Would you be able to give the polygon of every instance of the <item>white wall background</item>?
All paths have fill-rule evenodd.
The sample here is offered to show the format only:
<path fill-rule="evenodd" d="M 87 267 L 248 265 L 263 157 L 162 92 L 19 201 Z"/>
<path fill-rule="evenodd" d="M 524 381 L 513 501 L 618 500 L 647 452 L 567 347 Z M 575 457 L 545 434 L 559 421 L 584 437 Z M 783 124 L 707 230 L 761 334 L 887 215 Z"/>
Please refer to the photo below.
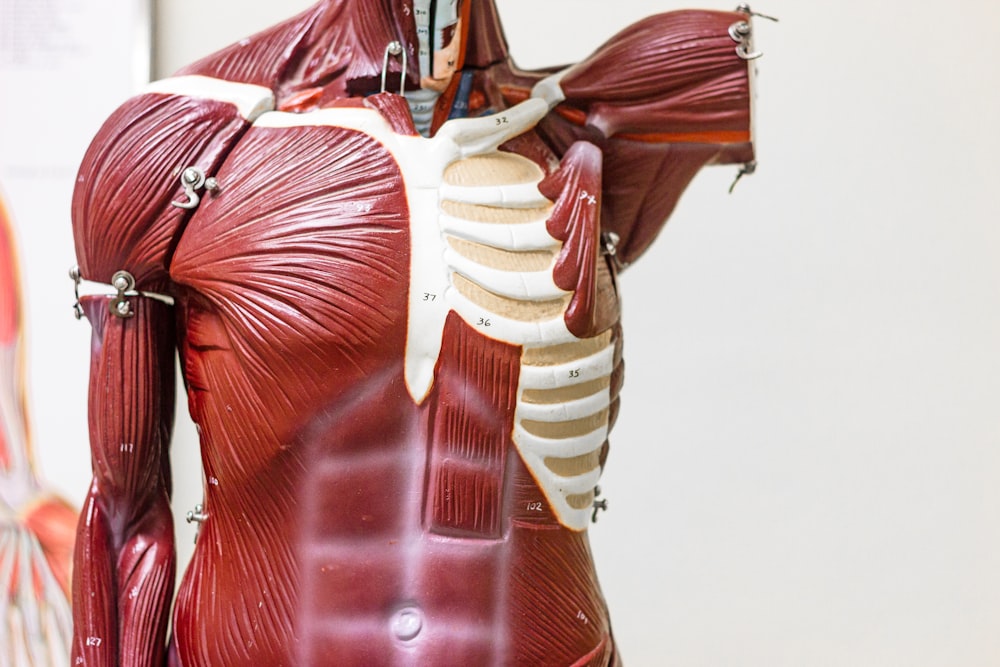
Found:
<path fill-rule="evenodd" d="M 1000 5 L 982 0 L 959 0 L 927 10 L 903 1 L 822 3 L 771 0 L 755 8 L 782 18 L 777 26 L 759 20 L 760 69 L 757 126 L 760 170 L 727 195 L 734 168 L 707 170 L 693 184 L 655 247 L 624 276 L 627 377 L 623 406 L 603 486 L 612 506 L 590 534 L 623 655 L 632 667 L 990 666 L 1000 664 L 1000 221 L 994 181 L 1000 114 Z M 683 7 L 665 0 L 499 0 L 514 55 L 526 67 L 580 59 L 618 28 L 646 14 Z M 163 0 L 156 15 L 159 75 L 306 7 L 309 1 Z M 52 385 L 77 392 L 60 410 L 70 434 L 38 428 L 45 472 L 79 502 L 86 487 L 86 447 L 81 438 L 84 374 L 47 362 L 43 352 L 33 357 L 35 405 L 51 402 Z M 199 475 L 190 440 L 180 443 L 177 477 L 195 483 L 178 491 L 181 514 L 197 500 Z M 74 333 L 72 354 L 86 358 L 86 341 Z M 701 0 L 701 6 L 731 10 L 735 2 Z M 181 522 L 179 545 L 188 546 L 194 531 Z"/>

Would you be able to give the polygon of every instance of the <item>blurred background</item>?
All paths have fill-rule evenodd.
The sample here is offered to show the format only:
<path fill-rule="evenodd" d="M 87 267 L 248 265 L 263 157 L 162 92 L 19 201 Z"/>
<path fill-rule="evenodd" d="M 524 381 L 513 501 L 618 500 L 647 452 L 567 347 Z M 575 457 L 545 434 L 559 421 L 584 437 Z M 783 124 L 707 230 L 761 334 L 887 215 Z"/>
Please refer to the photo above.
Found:
<path fill-rule="evenodd" d="M 880 666 L 987 666 L 1000 664 L 1000 218 L 993 166 L 1000 149 L 1000 4 L 958 0 L 930 11 L 900 1 L 824 3 L 767 0 L 755 8 L 782 21 L 756 21 L 759 75 L 756 120 L 759 171 L 726 194 L 736 168 L 709 168 L 696 178 L 656 244 L 623 275 L 626 384 L 602 488 L 611 505 L 591 531 L 591 544 L 626 664 L 723 667 Z M 66 186 L 41 185 L 22 168 L 5 165 L 0 173 L 20 231 L 28 308 L 35 441 L 43 474 L 78 505 L 90 481 L 85 412 L 89 327 L 71 315 L 69 199 L 73 175 L 59 172 Z M 0 155 L 16 141 L 79 157 L 102 120 L 144 77 L 133 68 L 81 63 L 76 77 L 5 79 L 0 108 Z M 497 0 L 515 60 L 526 68 L 580 60 L 624 25 L 648 14 L 688 7 L 668 0 Z M 163 0 L 152 12 L 153 73 L 156 77 L 307 7 L 310 1 Z M 176 508 L 180 517 L 200 499 L 200 474 L 193 429 L 181 418 L 175 448 Z M 120 1 L 94 0 L 107 22 L 76 39 L 110 41 L 135 25 Z M 190 550 L 195 529 L 178 519 L 178 546 Z M 735 4 L 703 0 L 700 7 L 731 10 Z"/>

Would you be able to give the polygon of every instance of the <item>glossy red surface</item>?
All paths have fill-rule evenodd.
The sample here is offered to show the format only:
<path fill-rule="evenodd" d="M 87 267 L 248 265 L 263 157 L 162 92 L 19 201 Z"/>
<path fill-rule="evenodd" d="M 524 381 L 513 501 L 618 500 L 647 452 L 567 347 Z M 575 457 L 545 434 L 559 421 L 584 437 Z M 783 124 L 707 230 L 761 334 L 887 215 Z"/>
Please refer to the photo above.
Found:
<path fill-rule="evenodd" d="M 175 307 L 135 297 L 133 318 L 115 318 L 102 297 L 83 304 L 94 329 L 90 402 L 94 482 L 81 524 L 76 562 L 74 658 L 88 665 L 350 665 L 618 665 L 608 617 L 584 532 L 563 525 L 513 443 L 523 349 L 471 327 L 454 311 L 447 315 L 430 393 L 415 401 L 405 383 L 413 219 L 404 171 L 386 146 L 365 132 L 321 123 L 279 128 L 249 125 L 230 104 L 176 95 L 150 94 L 128 101 L 103 127 L 85 158 L 74 200 L 74 228 L 83 276 L 107 283 L 120 268 L 134 273 L 139 289 L 172 294 Z M 623 371 L 615 265 L 604 253 L 602 233 L 618 233 L 620 259 L 633 260 L 653 240 L 689 179 L 706 163 L 735 155 L 732 141 L 749 142 L 747 69 L 725 30 L 742 14 L 694 12 L 654 17 L 616 37 L 566 78 L 567 99 L 535 129 L 503 145 L 542 167 L 541 192 L 554 203 L 546 228 L 562 245 L 552 269 L 555 285 L 573 294 L 563 316 L 568 330 L 580 340 L 611 331 L 608 423 L 615 421 Z M 291 20 L 191 65 L 182 72 L 269 87 L 287 112 L 361 104 L 380 113 L 398 135 L 415 133 L 403 100 L 389 95 L 348 99 L 377 92 L 384 45 L 399 36 L 412 49 L 414 26 L 397 0 L 327 0 Z M 174 568 L 167 454 L 173 410 L 173 351 L 179 350 L 190 411 L 199 428 L 205 476 L 205 521 L 175 605 L 172 648 L 163 655 Z M 509 60 L 492 1 L 471 5 L 465 66 L 475 73 L 467 107 L 498 112 L 547 73 L 518 72 Z M 222 185 L 192 213 L 169 205 L 184 196 L 176 175 L 193 164 Z M 436 109 L 439 126 L 457 92 L 457 76 Z M 696 144 L 677 138 L 698 131 Z M 419 79 L 411 57 L 409 82 Z"/>

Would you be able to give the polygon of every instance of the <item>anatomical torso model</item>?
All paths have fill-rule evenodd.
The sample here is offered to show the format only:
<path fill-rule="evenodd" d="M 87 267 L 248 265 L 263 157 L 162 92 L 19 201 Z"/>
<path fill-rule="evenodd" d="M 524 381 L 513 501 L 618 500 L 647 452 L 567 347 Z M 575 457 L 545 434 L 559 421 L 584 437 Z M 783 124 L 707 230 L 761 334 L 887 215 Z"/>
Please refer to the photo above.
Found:
<path fill-rule="evenodd" d="M 106 291 L 80 300 L 94 331 L 90 408 L 94 479 L 78 538 L 74 592 L 74 661 L 88 665 L 464 665 L 611 665 L 619 662 L 586 539 L 623 379 L 616 273 L 641 253 L 656 235 L 689 180 L 706 163 L 750 163 L 750 12 L 678 12 L 640 21 L 569 71 L 523 72 L 511 65 L 492 1 L 328 0 L 280 25 L 196 63 L 123 105 L 99 132 L 81 167 L 73 209 L 80 277 Z M 176 599 L 170 648 L 163 649 L 175 575 L 168 458 L 175 350 L 179 351 L 189 407 L 201 437 L 205 495 L 197 547 Z"/>

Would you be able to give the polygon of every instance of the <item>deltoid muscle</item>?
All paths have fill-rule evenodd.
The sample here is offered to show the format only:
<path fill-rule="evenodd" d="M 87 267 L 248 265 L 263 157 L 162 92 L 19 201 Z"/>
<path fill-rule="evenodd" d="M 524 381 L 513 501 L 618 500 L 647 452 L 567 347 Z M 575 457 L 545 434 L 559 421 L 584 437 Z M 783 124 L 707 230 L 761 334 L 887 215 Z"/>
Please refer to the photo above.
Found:
<path fill-rule="evenodd" d="M 24 390 L 24 357 L 18 269 L 12 223 L 0 199 L 0 665 L 14 667 L 59 667 L 68 661 L 71 625 L 69 601 L 69 570 L 77 515 L 66 503 L 45 489 L 33 467 Z"/>
<path fill-rule="evenodd" d="M 750 163 L 750 13 L 686 11 L 655 16 L 622 31 L 587 60 L 564 71 L 525 72 L 512 65 L 492 1 L 326 0 L 290 20 L 191 65 L 121 106 L 97 135 L 81 166 L 73 212 L 80 273 L 91 289 L 80 305 L 94 329 L 89 418 L 95 477 L 79 532 L 74 587 L 74 664 L 99 665 L 574 665 L 620 665 L 589 549 L 586 528 L 604 501 L 596 498 L 623 377 L 616 274 L 647 249 L 695 172 L 709 163 Z M 169 649 L 165 640 L 174 570 L 168 458 L 174 350 L 180 355 L 189 409 L 200 433 L 205 484 L 196 551 L 177 595 Z"/>

